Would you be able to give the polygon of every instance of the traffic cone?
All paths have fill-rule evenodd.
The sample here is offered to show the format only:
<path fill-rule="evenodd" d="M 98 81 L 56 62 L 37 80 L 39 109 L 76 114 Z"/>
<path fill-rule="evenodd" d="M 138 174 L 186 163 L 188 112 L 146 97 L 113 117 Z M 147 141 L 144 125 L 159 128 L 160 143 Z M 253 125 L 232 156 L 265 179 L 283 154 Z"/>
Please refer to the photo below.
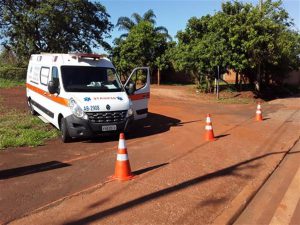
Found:
<path fill-rule="evenodd" d="M 118 146 L 117 159 L 115 165 L 115 174 L 110 178 L 113 179 L 119 180 L 121 181 L 125 181 L 131 179 L 133 179 L 134 175 L 131 172 L 131 170 L 128 156 L 127 151 L 125 140 L 125 136 L 124 133 L 120 133 L 119 142 Z"/>
<path fill-rule="evenodd" d="M 205 135 L 205 140 L 208 141 L 214 141 L 214 135 L 213 130 L 212 123 L 211 119 L 210 114 L 207 114 L 206 120 L 206 124 L 205 129 L 206 130 Z"/>
<path fill-rule="evenodd" d="M 261 105 L 262 104 L 258 103 L 256 113 L 256 121 L 263 121 L 262 114 Z"/>

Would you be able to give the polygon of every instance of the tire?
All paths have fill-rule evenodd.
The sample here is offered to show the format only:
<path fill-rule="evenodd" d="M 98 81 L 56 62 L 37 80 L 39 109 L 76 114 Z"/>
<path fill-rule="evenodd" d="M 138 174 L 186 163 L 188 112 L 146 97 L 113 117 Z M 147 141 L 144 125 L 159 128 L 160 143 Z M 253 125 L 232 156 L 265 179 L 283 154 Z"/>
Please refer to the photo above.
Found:
<path fill-rule="evenodd" d="M 60 123 L 61 135 L 61 139 L 63 143 L 67 143 L 71 141 L 72 139 L 70 135 L 69 134 L 67 127 L 67 122 L 65 118 L 62 118 Z"/>
<path fill-rule="evenodd" d="M 28 105 L 30 114 L 34 116 L 38 114 L 37 113 L 33 108 L 31 101 L 32 100 L 28 100 Z"/>

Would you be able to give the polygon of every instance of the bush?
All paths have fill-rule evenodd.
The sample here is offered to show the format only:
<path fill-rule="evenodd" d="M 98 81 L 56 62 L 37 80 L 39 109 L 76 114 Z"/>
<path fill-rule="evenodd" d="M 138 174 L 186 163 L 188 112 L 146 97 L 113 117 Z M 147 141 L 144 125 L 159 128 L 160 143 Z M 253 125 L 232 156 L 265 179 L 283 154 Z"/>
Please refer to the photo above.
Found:
<path fill-rule="evenodd" d="M 27 68 L 22 67 L 18 67 L 9 65 L 1 65 L 0 68 L 0 78 L 8 79 L 11 80 L 15 80 L 19 81 L 27 79 L 26 78 L 26 76 Z"/>

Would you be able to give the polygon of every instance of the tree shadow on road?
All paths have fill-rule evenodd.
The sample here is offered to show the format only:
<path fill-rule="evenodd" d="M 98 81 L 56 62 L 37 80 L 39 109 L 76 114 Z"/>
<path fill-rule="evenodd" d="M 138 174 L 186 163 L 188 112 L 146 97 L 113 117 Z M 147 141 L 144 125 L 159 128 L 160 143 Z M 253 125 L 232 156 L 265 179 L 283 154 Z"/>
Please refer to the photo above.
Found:
<path fill-rule="evenodd" d="M 66 225 L 88 224 L 96 221 L 98 222 L 106 217 L 111 216 L 125 210 L 136 207 L 149 201 L 174 193 L 204 182 L 209 180 L 227 176 L 243 176 L 238 172 L 249 168 L 254 168 L 255 166 L 259 166 L 259 164 L 251 165 L 251 163 L 264 158 L 274 155 L 279 154 L 283 154 L 287 153 L 288 152 L 284 151 L 280 152 L 274 152 L 255 157 L 241 162 L 220 170 L 210 173 L 191 179 L 170 187 L 145 195 L 116 206 L 110 208 L 91 215 L 75 221 L 71 221 L 63 224 Z"/>
<path fill-rule="evenodd" d="M 49 162 L 32 165 L 15 168 L 4 170 L 0 171 L 0 180 L 8 179 L 21 176 L 28 175 L 30 174 L 43 172 L 45 171 L 57 169 L 65 167 L 71 166 L 70 164 L 64 163 L 57 161 L 51 161 Z"/>
<path fill-rule="evenodd" d="M 155 170 L 161 167 L 163 167 L 169 164 L 170 163 L 163 163 L 161 164 L 160 164 L 152 166 L 137 170 L 132 172 L 134 175 L 138 176 L 145 173 Z M 89 209 L 91 209 L 99 206 L 111 200 L 112 196 L 115 197 L 116 194 L 119 194 L 119 190 L 118 192 L 116 192 L 107 197 L 106 197 L 95 203 L 91 204 L 88 208 Z"/>

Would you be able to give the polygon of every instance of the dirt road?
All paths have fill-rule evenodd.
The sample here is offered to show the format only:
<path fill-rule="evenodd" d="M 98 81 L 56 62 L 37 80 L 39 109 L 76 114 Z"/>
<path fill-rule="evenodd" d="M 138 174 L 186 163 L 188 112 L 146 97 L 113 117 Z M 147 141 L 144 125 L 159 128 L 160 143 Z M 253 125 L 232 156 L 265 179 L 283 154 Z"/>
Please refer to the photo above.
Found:
<path fill-rule="evenodd" d="M 118 137 L 99 138 L 91 140 L 83 140 L 68 144 L 63 144 L 58 140 L 50 140 L 46 145 L 35 148 L 25 148 L 9 149 L 0 152 L 0 222 L 7 223 L 28 214 L 33 215 L 16 222 L 18 224 L 59 224 L 77 220 L 77 224 L 91 222 L 109 224 L 118 221 L 124 213 L 137 213 L 139 219 L 135 221 L 133 216 L 128 217 L 131 224 L 152 224 L 197 224 L 200 219 L 202 224 L 210 223 L 216 220 L 222 220 L 232 213 L 225 213 L 226 209 L 237 211 L 235 200 L 240 194 L 246 199 L 273 170 L 287 151 L 300 136 L 299 124 L 295 122 L 300 118 L 299 109 L 293 104 L 287 104 L 300 99 L 289 99 L 279 103 L 275 102 L 263 105 L 265 120 L 261 123 L 254 122 L 255 105 L 228 105 L 205 103 L 189 94 L 179 94 L 175 87 L 167 89 L 168 95 L 163 95 L 161 89 L 153 89 L 149 108 L 150 114 L 146 120 L 138 122 L 132 132 L 127 138 L 127 144 L 132 171 L 140 177 L 127 183 L 106 183 L 108 176 L 113 174 Z M 206 113 L 212 113 L 214 131 L 217 138 L 216 142 L 208 143 L 203 140 Z M 69 214 L 64 210 L 65 214 L 59 214 L 61 207 L 69 207 Z M 92 210 L 80 213 L 84 206 Z M 124 195 L 120 195 L 120 190 L 124 190 Z M 250 189 L 249 184 L 256 184 Z M 74 201 L 72 207 L 69 201 Z M 91 203 L 91 199 L 98 200 Z M 244 193 L 245 188 L 250 190 Z M 133 200 L 138 199 L 138 203 Z"/>

